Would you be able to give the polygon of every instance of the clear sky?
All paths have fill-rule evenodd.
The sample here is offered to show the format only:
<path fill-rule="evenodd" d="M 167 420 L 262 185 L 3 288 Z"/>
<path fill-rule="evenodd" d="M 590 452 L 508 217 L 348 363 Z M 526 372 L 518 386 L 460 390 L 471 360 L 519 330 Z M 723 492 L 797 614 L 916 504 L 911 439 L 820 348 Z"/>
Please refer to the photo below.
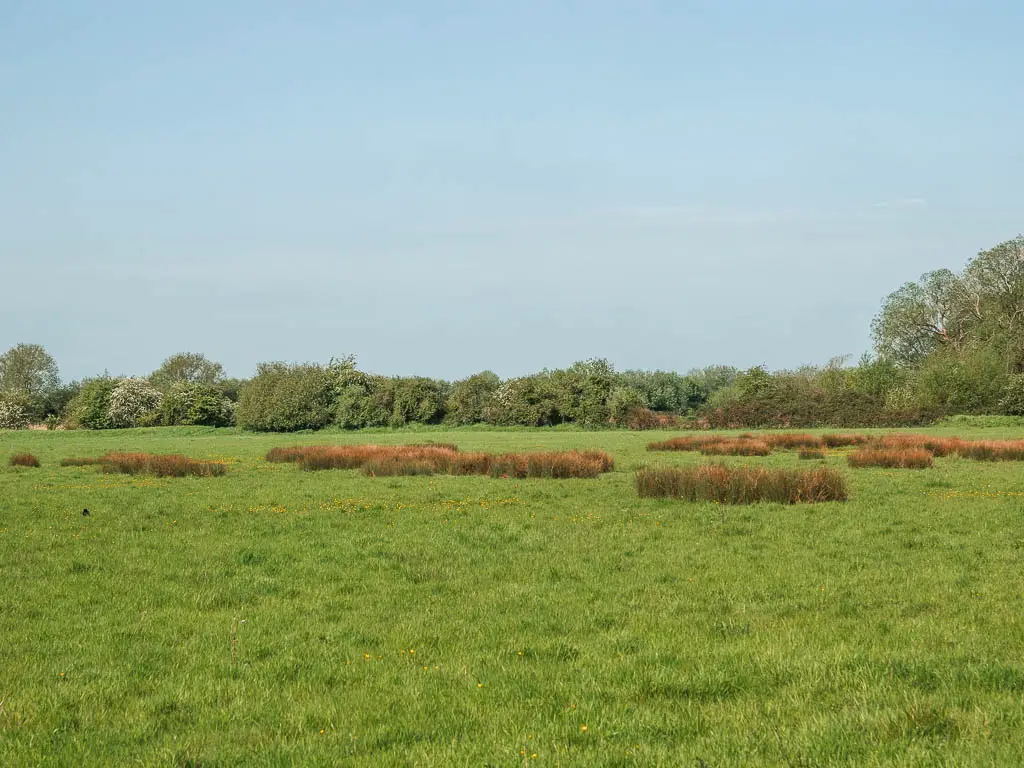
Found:
<path fill-rule="evenodd" d="M 55 355 L 66 379 L 99 373 L 146 374 L 174 351 L 201 351 L 242 377 L 263 360 L 321 361 L 352 352 L 366 371 L 458 378 L 487 367 L 507 377 L 600 355 L 623 368 L 687 369 L 714 363 L 785 368 L 869 349 L 869 323 L 884 296 L 927 269 L 962 266 L 973 254 L 1024 231 L 1024 3 L 1019 0 L 538 0 L 226 1 L 0 0 L 0 347 L 41 342 Z"/>

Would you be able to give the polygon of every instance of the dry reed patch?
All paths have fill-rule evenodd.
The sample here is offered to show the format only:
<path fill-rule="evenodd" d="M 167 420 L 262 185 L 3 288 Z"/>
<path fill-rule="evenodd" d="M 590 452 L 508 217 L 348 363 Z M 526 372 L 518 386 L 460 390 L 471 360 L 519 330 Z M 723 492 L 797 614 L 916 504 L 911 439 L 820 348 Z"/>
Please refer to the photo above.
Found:
<path fill-rule="evenodd" d="M 298 463 L 309 454 L 325 450 L 328 450 L 334 446 L 293 446 L 291 447 L 279 447 L 271 449 L 265 456 L 266 461 L 274 463 Z"/>
<path fill-rule="evenodd" d="M 180 454 L 169 454 L 165 455 L 141 453 L 111 452 L 100 458 L 101 471 L 110 474 L 126 474 L 133 475 L 142 474 L 160 477 L 174 477 L 197 476 L 204 477 L 221 476 L 226 473 L 226 466 L 219 462 L 207 462 L 191 459 Z"/>
<path fill-rule="evenodd" d="M 701 448 L 700 452 L 704 455 L 754 456 L 766 456 L 771 454 L 772 449 L 768 444 L 759 440 L 737 439 L 723 441 L 709 444 Z"/>
<path fill-rule="evenodd" d="M 854 433 L 834 433 L 832 434 L 826 434 L 821 436 L 822 443 L 829 448 L 836 448 L 863 445 L 869 442 L 871 438 L 867 435 Z"/>
<path fill-rule="evenodd" d="M 604 453 L 595 451 L 585 452 L 571 450 L 555 452 L 513 453 L 492 457 L 490 469 L 491 476 L 496 477 L 565 479 L 577 478 L 593 478 L 610 469 L 613 465 L 611 457 Z"/>
<path fill-rule="evenodd" d="M 1024 461 L 1024 441 L 978 441 L 962 442 L 956 453 L 965 458 L 981 461 Z"/>
<path fill-rule="evenodd" d="M 758 439 L 768 444 L 771 448 L 788 449 L 811 448 L 820 448 L 825 445 L 822 438 L 812 434 L 792 433 L 769 433 L 761 435 Z"/>
<path fill-rule="evenodd" d="M 694 467 L 672 468 L 645 468 L 637 471 L 635 479 L 638 494 L 642 497 L 670 497 L 692 502 L 708 501 L 724 504 L 749 504 L 763 501 L 787 504 L 844 501 L 849 497 L 845 477 L 835 469 L 825 468 L 802 470 L 769 469 L 756 467 L 730 467 L 720 464 L 706 464 Z"/>
<path fill-rule="evenodd" d="M 748 433 L 733 437 L 724 435 L 710 434 L 684 436 L 658 442 L 650 443 L 647 447 L 647 451 L 697 451 L 707 455 L 732 455 L 763 456 L 771 453 L 771 447 L 763 441 Z"/>
<path fill-rule="evenodd" d="M 895 469 L 925 469 L 933 466 L 933 453 L 923 448 L 862 448 L 848 455 L 848 462 L 850 466 L 856 468 L 879 467 Z"/>
<path fill-rule="evenodd" d="M 440 448 L 452 451 L 459 451 L 458 445 L 453 443 L 448 443 L 429 441 L 411 444 L 414 446 L 419 447 Z"/>
<path fill-rule="evenodd" d="M 819 460 L 825 458 L 825 453 L 821 449 L 809 448 L 804 448 L 799 450 L 798 457 L 801 460 Z"/>
<path fill-rule="evenodd" d="M 959 453 L 966 442 L 959 438 L 946 438 L 915 434 L 896 433 L 882 436 L 868 444 L 873 448 L 890 449 L 923 449 L 940 458 Z"/>
<path fill-rule="evenodd" d="M 727 439 L 732 439 L 721 435 L 707 434 L 676 437 L 663 441 L 648 443 L 647 451 L 699 451 L 707 446 L 725 441 Z"/>
<path fill-rule="evenodd" d="M 65 467 L 69 467 L 90 466 L 100 464 L 103 460 L 99 457 L 69 457 L 61 460 L 60 466 Z"/>
<path fill-rule="evenodd" d="M 362 472 L 370 477 L 385 476 L 404 476 L 431 475 L 435 473 L 436 469 L 435 465 L 430 461 L 421 459 L 407 459 L 396 456 L 384 456 L 367 461 L 362 467 Z"/>
<path fill-rule="evenodd" d="M 334 469 L 359 469 L 372 462 L 400 461 L 411 462 L 427 462 L 438 472 L 445 472 L 459 451 L 441 447 L 407 445 L 399 446 L 354 445 L 352 446 L 322 446 L 312 451 L 308 451 L 299 461 L 300 468 L 307 471 Z"/>
<path fill-rule="evenodd" d="M 32 454 L 28 453 L 13 454 L 9 460 L 9 465 L 13 467 L 21 467 L 38 468 L 42 466 L 38 458 Z"/>
<path fill-rule="evenodd" d="M 434 473 L 457 475 L 490 475 L 495 477 L 538 478 L 590 478 L 614 469 L 614 460 L 607 452 L 593 450 L 546 452 L 493 455 L 480 452 L 462 452 L 448 445 L 420 444 L 393 446 L 365 445 L 343 446 L 317 446 L 306 449 L 275 449 L 272 453 L 277 461 L 297 460 L 301 469 L 308 471 L 335 469 L 363 469 L 366 474 L 376 476 L 416 475 Z"/>

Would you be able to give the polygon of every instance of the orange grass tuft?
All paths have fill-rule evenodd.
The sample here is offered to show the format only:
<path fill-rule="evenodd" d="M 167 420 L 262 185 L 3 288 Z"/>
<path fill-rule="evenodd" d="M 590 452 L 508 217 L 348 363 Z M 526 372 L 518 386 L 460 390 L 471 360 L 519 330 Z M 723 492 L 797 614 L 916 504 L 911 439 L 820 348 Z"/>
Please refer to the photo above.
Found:
<path fill-rule="evenodd" d="M 13 454 L 9 460 L 9 465 L 13 467 L 23 467 L 38 468 L 42 466 L 38 458 L 32 454 L 29 453 Z"/>
<path fill-rule="evenodd" d="M 868 443 L 870 439 L 867 435 L 851 433 L 841 433 L 839 434 L 828 434 L 822 435 L 821 439 L 826 447 L 833 448 L 861 445 Z"/>
<path fill-rule="evenodd" d="M 982 461 L 1019 461 L 1024 460 L 1024 441 L 980 441 L 962 442 L 957 451 L 959 455 L 965 458 Z"/>
<path fill-rule="evenodd" d="M 376 476 L 413 475 L 435 473 L 458 475 L 490 475 L 496 477 L 589 478 L 614 469 L 614 460 L 608 453 L 601 451 L 564 451 L 494 455 L 478 452 L 462 452 L 449 445 L 422 444 L 395 446 L 364 445 L 342 446 L 317 446 L 274 449 L 267 455 L 269 461 L 297 461 L 303 470 L 311 471 L 333 469 L 362 469 L 366 474 Z"/>
<path fill-rule="evenodd" d="M 102 472 L 112 474 L 144 474 L 159 477 L 174 477 L 197 476 L 208 477 L 225 475 L 226 466 L 218 462 L 205 462 L 191 459 L 179 454 L 162 455 L 142 453 L 111 452 L 100 458 Z"/>
<path fill-rule="evenodd" d="M 699 449 L 703 455 L 761 456 L 771 455 L 771 447 L 765 442 L 759 440 L 737 439 L 735 440 L 724 440 L 720 442 L 710 443 Z"/>
<path fill-rule="evenodd" d="M 763 501 L 787 504 L 844 501 L 849 497 L 844 476 L 835 469 L 823 468 L 808 470 L 773 470 L 757 467 L 730 467 L 720 464 L 706 464 L 693 467 L 673 468 L 644 468 L 637 471 L 635 479 L 638 494 L 642 497 L 670 497 L 692 502 L 709 501 L 724 504 L 749 504 Z"/>
<path fill-rule="evenodd" d="M 791 433 L 766 433 L 757 438 L 766 443 L 772 448 L 787 449 L 810 448 L 820 448 L 824 446 L 824 442 L 822 438 L 811 434 Z"/>
<path fill-rule="evenodd" d="M 933 466 L 933 453 L 923 448 L 862 448 L 848 455 L 848 462 L 850 466 L 855 468 L 878 467 L 898 469 L 924 469 Z"/>

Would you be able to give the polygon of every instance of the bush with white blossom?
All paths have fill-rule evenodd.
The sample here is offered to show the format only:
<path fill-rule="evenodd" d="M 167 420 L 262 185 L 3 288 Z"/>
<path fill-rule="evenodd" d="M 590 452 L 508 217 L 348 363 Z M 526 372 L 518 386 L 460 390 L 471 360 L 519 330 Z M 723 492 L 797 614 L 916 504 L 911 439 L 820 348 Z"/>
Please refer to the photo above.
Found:
<path fill-rule="evenodd" d="M 22 398 L 15 394 L 0 394 L 0 429 L 11 430 L 28 428 L 29 422 L 27 398 Z"/>
<path fill-rule="evenodd" d="M 129 378 L 120 381 L 114 388 L 110 395 L 108 414 L 110 426 L 116 428 L 126 428 L 152 425 L 158 423 L 163 395 L 143 379 Z"/>

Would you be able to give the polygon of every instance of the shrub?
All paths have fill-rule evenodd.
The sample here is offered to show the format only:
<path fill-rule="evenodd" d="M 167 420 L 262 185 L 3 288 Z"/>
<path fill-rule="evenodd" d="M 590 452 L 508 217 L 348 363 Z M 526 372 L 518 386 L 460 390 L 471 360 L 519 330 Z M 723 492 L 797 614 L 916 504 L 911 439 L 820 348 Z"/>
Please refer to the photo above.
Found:
<path fill-rule="evenodd" d="M 1002 414 L 1017 416 L 1024 415 L 1024 374 L 1010 374 L 1003 388 L 1002 397 L 999 402 L 999 409 Z"/>
<path fill-rule="evenodd" d="M 108 423 L 113 428 L 129 428 L 139 426 L 150 426 L 158 422 L 160 406 L 163 398 L 162 394 L 145 380 L 129 378 L 118 382 L 110 393 L 108 408 Z"/>
<path fill-rule="evenodd" d="M 457 425 L 468 425 L 486 420 L 493 407 L 495 393 L 501 385 L 501 379 L 492 371 L 484 371 L 453 383 L 445 404 L 445 421 Z"/>
<path fill-rule="evenodd" d="M 256 376 L 242 389 L 236 411 L 237 424 L 245 429 L 256 431 L 283 432 L 322 428 L 331 422 L 336 379 L 330 369 L 315 364 L 293 365 L 282 363 L 267 363 L 260 365 Z"/>
<path fill-rule="evenodd" d="M 559 383 L 554 381 L 550 373 L 545 372 L 537 375 L 507 380 L 496 390 L 488 418 L 489 422 L 504 425 L 543 426 L 555 425 L 567 420 L 567 416 L 559 409 L 563 403 Z"/>
<path fill-rule="evenodd" d="M 445 414 L 444 408 L 448 393 L 449 385 L 445 382 L 423 377 L 404 377 L 391 379 L 390 384 L 393 391 L 393 402 L 388 426 L 399 427 L 412 423 L 435 424 L 441 421 Z"/>
<path fill-rule="evenodd" d="M 0 429 L 9 430 L 16 430 L 28 428 L 29 422 L 28 397 L 13 393 L 0 394 Z"/>
<path fill-rule="evenodd" d="M 799 460 L 819 460 L 825 458 L 825 454 L 821 449 L 807 448 L 799 449 L 798 456 Z"/>
<path fill-rule="evenodd" d="M 678 427 L 680 422 L 679 418 L 675 414 L 665 413 L 659 413 L 646 408 L 634 408 L 626 418 L 625 425 L 632 430 L 641 430 L 660 429 Z"/>
<path fill-rule="evenodd" d="M 26 467 L 37 468 L 41 466 L 39 459 L 34 455 L 27 453 L 13 454 L 8 461 L 11 467 Z"/>
<path fill-rule="evenodd" d="M 197 425 L 219 427 L 232 425 L 234 418 L 233 404 L 221 392 L 217 387 L 209 384 L 186 382 L 180 382 L 173 385 L 164 397 L 161 408 L 163 425 L 176 426 Z"/>
<path fill-rule="evenodd" d="M 105 376 L 84 381 L 79 391 L 67 405 L 67 422 L 69 426 L 90 429 L 105 429 L 111 427 L 109 412 L 111 394 L 119 382 L 109 377 Z"/>
<path fill-rule="evenodd" d="M 670 497 L 692 502 L 709 501 L 725 504 L 748 504 L 764 501 L 788 504 L 833 501 L 845 501 L 848 497 L 846 482 L 842 474 L 831 468 L 821 468 L 810 470 L 775 470 L 747 467 L 729 467 L 719 464 L 706 464 L 693 467 L 675 468 L 644 468 L 637 471 L 635 479 L 638 494 L 642 497 Z"/>
<path fill-rule="evenodd" d="M 99 459 L 103 473 L 138 474 L 146 474 L 158 477 L 172 477 L 199 476 L 207 477 L 224 475 L 226 471 L 225 464 L 217 462 L 204 462 L 191 459 L 179 454 L 162 455 L 143 453 L 110 452 Z"/>
<path fill-rule="evenodd" d="M 654 412 L 649 410 L 646 398 L 641 391 L 635 388 L 626 386 L 618 386 L 611 390 L 608 400 L 608 410 L 612 421 L 619 426 L 625 426 L 632 422 L 636 421 L 638 412 L 645 412 L 653 416 Z"/>
<path fill-rule="evenodd" d="M 929 451 L 922 448 L 864 448 L 856 451 L 848 456 L 848 462 L 850 466 L 855 468 L 878 467 L 898 469 L 924 469 L 933 466 L 933 454 Z"/>

